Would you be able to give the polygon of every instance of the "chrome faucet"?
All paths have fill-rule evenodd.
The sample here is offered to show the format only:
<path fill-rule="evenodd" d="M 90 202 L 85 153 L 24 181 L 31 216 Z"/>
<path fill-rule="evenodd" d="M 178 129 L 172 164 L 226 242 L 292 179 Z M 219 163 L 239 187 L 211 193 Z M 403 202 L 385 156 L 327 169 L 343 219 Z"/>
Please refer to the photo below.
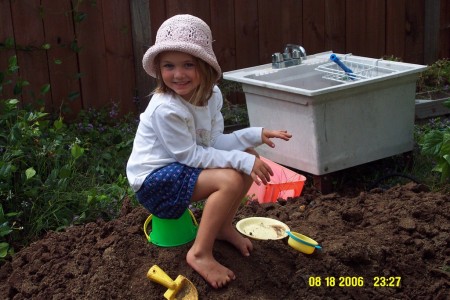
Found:
<path fill-rule="evenodd" d="M 292 44 L 287 44 L 285 48 L 283 53 L 276 52 L 272 56 L 272 68 L 276 69 L 288 67 L 298 65 L 307 57 L 305 49 L 301 46 Z"/>
<path fill-rule="evenodd" d="M 304 60 L 307 58 L 306 50 L 302 46 L 293 44 L 287 44 L 285 48 L 284 52 L 289 52 L 290 48 L 293 54 L 296 50 L 299 52 L 299 53 L 303 61 Z"/>

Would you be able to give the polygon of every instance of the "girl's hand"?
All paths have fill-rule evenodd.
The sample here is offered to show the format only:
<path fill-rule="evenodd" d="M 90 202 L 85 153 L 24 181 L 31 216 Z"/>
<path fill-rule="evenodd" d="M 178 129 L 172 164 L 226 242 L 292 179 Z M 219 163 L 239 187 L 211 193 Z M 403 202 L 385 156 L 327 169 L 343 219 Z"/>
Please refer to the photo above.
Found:
<path fill-rule="evenodd" d="M 287 141 L 292 137 L 292 134 L 288 133 L 287 130 L 270 130 L 263 128 L 262 133 L 262 142 L 273 148 L 275 147 L 275 144 L 269 139 L 274 138 L 279 138 L 284 140 Z"/>
<path fill-rule="evenodd" d="M 250 174 L 253 180 L 257 185 L 261 185 L 262 182 L 265 186 L 269 181 L 270 183 L 270 177 L 274 175 L 274 174 L 270 166 L 261 160 L 260 158 L 256 157 L 254 165 L 251 174 Z"/>

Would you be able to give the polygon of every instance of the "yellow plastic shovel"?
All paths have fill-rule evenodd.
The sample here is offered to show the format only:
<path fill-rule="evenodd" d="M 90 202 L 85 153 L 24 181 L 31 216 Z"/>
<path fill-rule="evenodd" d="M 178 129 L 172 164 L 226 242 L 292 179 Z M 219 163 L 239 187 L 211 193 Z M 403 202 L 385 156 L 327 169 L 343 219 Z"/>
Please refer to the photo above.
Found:
<path fill-rule="evenodd" d="M 164 293 L 164 297 L 169 300 L 178 299 L 194 300 L 198 300 L 198 293 L 195 287 L 192 282 L 185 277 L 180 275 L 173 281 L 161 268 L 154 264 L 149 270 L 147 274 L 147 278 L 168 288 L 168 290 Z"/>

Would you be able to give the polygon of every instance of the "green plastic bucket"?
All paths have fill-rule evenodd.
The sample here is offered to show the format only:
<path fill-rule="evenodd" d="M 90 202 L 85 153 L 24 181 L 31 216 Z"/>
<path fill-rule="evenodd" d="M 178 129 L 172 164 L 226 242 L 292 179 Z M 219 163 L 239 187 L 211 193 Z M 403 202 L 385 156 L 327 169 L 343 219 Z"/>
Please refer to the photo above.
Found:
<path fill-rule="evenodd" d="M 165 247 L 171 247 L 183 245 L 195 239 L 197 233 L 198 225 L 195 217 L 188 208 L 179 219 L 164 219 L 151 215 L 148 217 L 144 224 L 144 232 L 148 241 L 158 246 Z M 149 234 L 147 228 L 150 222 L 152 222 L 151 231 Z"/>

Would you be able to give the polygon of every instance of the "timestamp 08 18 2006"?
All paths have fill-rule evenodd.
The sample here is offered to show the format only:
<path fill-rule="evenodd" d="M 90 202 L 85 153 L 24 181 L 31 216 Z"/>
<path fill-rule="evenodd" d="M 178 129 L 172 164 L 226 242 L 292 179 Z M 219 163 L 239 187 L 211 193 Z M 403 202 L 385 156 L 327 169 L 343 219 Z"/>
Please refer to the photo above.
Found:
<path fill-rule="evenodd" d="M 328 287 L 358 287 L 371 286 L 378 288 L 379 287 L 400 287 L 401 283 L 401 276 L 391 276 L 387 277 L 383 276 L 376 276 L 370 279 L 370 283 L 361 276 L 337 276 L 339 277 L 331 276 L 327 276 L 323 277 L 319 276 L 310 276 L 308 280 L 308 287 L 322 287 L 320 286 Z"/>

